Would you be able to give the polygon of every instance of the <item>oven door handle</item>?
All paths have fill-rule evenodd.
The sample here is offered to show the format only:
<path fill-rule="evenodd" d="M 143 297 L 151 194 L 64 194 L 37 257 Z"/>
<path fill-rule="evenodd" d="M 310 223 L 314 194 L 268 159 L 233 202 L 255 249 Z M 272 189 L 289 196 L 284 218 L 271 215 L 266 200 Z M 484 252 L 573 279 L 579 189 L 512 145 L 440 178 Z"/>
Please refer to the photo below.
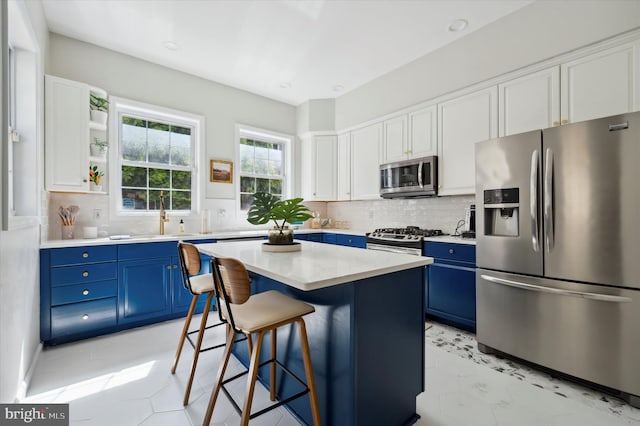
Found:
<path fill-rule="evenodd" d="M 483 274 L 481 274 L 481 278 L 487 281 L 508 286 L 531 291 L 535 291 L 582 298 L 608 302 L 627 303 L 632 301 L 632 299 L 628 297 L 585 292 L 569 290 L 553 288 L 531 284 L 501 278 Z"/>
<path fill-rule="evenodd" d="M 370 244 L 366 246 L 368 250 L 372 250 L 379 251 L 395 253 L 402 254 L 407 254 L 412 255 L 415 254 L 411 252 L 406 250 L 393 248 L 389 246 L 385 246 L 375 245 L 373 246 Z"/>

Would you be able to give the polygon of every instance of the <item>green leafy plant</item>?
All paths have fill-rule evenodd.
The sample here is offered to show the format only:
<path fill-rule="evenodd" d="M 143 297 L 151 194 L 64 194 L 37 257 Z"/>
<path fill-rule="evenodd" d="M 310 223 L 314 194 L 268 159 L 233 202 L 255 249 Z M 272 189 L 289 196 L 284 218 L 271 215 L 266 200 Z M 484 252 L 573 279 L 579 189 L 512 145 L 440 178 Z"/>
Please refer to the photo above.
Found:
<path fill-rule="evenodd" d="M 108 147 L 108 141 L 106 140 L 102 140 L 96 137 L 94 137 L 94 141 L 93 144 L 101 149 L 104 149 Z"/>
<path fill-rule="evenodd" d="M 105 98 L 102 98 L 97 96 L 91 93 L 90 98 L 90 109 L 95 110 L 107 112 L 108 110 L 109 101 Z"/>
<path fill-rule="evenodd" d="M 302 204 L 303 198 L 294 198 L 286 200 L 281 200 L 276 196 L 268 193 L 258 192 L 253 195 L 253 201 L 249 210 L 247 219 L 251 224 L 258 225 L 265 224 L 270 221 L 274 222 L 276 228 L 282 233 L 286 223 L 301 222 L 313 217 L 308 208 Z"/>

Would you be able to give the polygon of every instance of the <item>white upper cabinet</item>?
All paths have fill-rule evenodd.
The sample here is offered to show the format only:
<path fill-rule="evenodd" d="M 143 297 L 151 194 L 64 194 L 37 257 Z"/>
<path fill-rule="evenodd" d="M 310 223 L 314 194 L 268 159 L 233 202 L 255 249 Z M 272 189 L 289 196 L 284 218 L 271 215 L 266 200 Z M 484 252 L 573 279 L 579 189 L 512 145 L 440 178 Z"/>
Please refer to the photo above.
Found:
<path fill-rule="evenodd" d="M 88 172 L 89 158 L 89 87 L 85 84 L 47 75 L 45 79 L 45 179 L 46 189 L 50 191 L 75 192 L 84 192 L 89 190 Z"/>
<path fill-rule="evenodd" d="M 313 136 L 303 141 L 303 163 L 306 167 L 302 170 L 303 196 L 307 201 L 332 201 L 336 199 L 337 163 L 337 138 L 334 134 L 325 136 Z"/>
<path fill-rule="evenodd" d="M 407 133 L 407 115 L 400 116 L 390 119 L 384 121 L 383 126 L 384 154 L 382 162 L 389 162 L 400 161 L 408 158 L 409 152 Z"/>
<path fill-rule="evenodd" d="M 560 125 L 560 66 L 555 66 L 547 69 L 520 77 L 498 85 L 499 99 L 499 136 L 505 136 Z"/>
<path fill-rule="evenodd" d="M 107 100 L 107 93 L 103 90 L 83 83 L 46 75 L 45 80 L 45 188 L 50 191 L 69 192 L 85 192 L 90 189 L 89 174 L 89 165 L 97 165 L 100 171 L 106 172 L 107 164 L 106 156 L 90 157 L 90 143 L 97 139 L 105 144 L 107 139 L 106 134 L 107 127 L 105 122 L 97 122 L 91 121 L 90 110 L 90 95 L 93 94 Z M 95 191 L 98 187 L 94 185 L 90 188 Z"/>
<path fill-rule="evenodd" d="M 444 195 L 475 194 L 475 151 L 474 144 L 479 141 L 490 139 L 497 136 L 497 115 L 498 111 L 497 92 L 497 87 L 493 86 L 438 104 L 438 147 L 439 157 L 438 168 L 439 186 L 438 195 Z"/>
<path fill-rule="evenodd" d="M 337 138 L 337 200 L 342 201 L 351 199 L 351 144 L 350 140 L 351 134 L 349 133 L 339 134 Z"/>
<path fill-rule="evenodd" d="M 382 129 L 382 124 L 380 123 L 351 131 L 351 200 L 377 199 L 380 198 L 379 176 L 379 168 L 381 155 Z"/>
<path fill-rule="evenodd" d="M 383 126 L 383 153 L 382 162 L 388 163 L 433 155 L 437 155 L 437 108 L 435 104 L 431 106 L 397 117 L 392 118 L 384 121 Z"/>
<path fill-rule="evenodd" d="M 416 158 L 437 155 L 437 106 L 434 105 L 415 111 L 408 114 L 408 132 L 410 144 L 409 149 L 409 158 Z"/>
<path fill-rule="evenodd" d="M 565 124 L 639 110 L 640 94 L 640 73 L 638 69 L 638 42 L 623 45 L 577 59 L 566 63 L 561 66 L 561 85 L 562 89 L 561 124 Z"/>

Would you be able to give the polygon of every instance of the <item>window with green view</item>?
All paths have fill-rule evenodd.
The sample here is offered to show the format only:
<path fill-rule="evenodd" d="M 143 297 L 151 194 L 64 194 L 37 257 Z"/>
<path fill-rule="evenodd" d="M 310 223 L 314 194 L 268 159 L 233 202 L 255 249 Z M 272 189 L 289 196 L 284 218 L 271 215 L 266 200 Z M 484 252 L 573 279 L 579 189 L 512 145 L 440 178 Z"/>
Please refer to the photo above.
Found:
<path fill-rule="evenodd" d="M 160 210 L 160 193 L 163 192 L 165 199 L 164 206 L 166 210 L 181 211 L 188 211 L 192 209 L 193 181 L 192 177 L 193 153 L 193 128 L 148 118 L 129 115 L 121 115 L 120 128 L 121 143 L 120 147 L 122 210 L 147 211 Z"/>
<path fill-rule="evenodd" d="M 241 210 L 248 210 L 252 201 L 252 195 L 257 192 L 266 192 L 277 196 L 283 198 L 284 176 L 284 143 L 262 141 L 257 139 L 245 137 L 241 137 L 239 144 L 239 151 L 240 201 L 240 206 Z"/>

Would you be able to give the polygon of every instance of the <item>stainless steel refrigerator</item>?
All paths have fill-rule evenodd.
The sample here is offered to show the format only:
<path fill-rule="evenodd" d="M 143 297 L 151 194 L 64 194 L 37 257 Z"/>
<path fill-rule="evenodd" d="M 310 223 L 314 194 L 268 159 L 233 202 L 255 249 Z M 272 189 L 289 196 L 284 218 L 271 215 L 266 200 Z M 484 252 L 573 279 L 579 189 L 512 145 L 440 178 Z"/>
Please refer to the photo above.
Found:
<path fill-rule="evenodd" d="M 636 406 L 640 406 L 640 113 L 630 113 L 490 140 L 476 144 L 477 338 L 480 350 L 487 352 L 496 350 L 608 388 Z"/>

